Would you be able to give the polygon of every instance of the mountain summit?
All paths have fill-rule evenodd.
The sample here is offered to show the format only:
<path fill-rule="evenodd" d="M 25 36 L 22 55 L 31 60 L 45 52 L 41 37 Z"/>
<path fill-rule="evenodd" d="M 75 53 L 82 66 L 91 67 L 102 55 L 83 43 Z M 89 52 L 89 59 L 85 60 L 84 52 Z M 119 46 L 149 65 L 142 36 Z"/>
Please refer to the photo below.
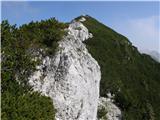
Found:
<path fill-rule="evenodd" d="M 5 21 L 2 22 L 2 94 L 2 118 L 7 119 L 27 119 L 70 120 L 160 120 L 160 102 L 160 64 L 154 60 L 149 56 L 144 54 L 140 54 L 136 47 L 125 37 L 91 17 L 87 15 L 83 15 L 76 18 L 69 23 L 62 23 L 53 18 L 47 20 L 43 20 L 39 22 L 32 22 L 28 24 L 25 24 L 18 28 L 10 25 Z M 13 106 L 8 107 L 11 102 Z M 16 111 L 13 110 L 17 107 Z"/>

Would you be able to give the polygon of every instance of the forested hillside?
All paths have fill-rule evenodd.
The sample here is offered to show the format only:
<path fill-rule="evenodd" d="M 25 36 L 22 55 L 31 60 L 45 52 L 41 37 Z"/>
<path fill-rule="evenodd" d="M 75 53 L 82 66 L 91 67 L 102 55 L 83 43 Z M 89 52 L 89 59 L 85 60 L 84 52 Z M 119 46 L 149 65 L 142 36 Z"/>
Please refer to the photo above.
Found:
<path fill-rule="evenodd" d="M 102 77 L 100 87 L 100 95 L 106 97 L 106 92 L 110 92 L 115 95 L 115 103 L 120 107 L 123 112 L 123 120 L 159 120 L 160 118 L 160 79 L 160 64 L 154 60 L 149 56 L 144 54 L 140 54 L 136 47 L 134 47 L 130 41 L 125 37 L 116 32 L 110 28 L 99 22 L 90 16 L 85 16 L 86 20 L 84 24 L 89 30 L 93 34 L 93 38 L 85 42 L 89 51 L 98 62 L 101 67 Z M 81 17 L 78 17 L 77 20 Z"/>
<path fill-rule="evenodd" d="M 63 23 L 58 22 L 55 18 L 52 18 L 47 20 L 43 20 L 39 22 L 30 22 L 29 24 L 25 24 L 17 28 L 16 25 L 11 25 L 6 21 L 2 21 L 1 26 L 1 42 L 2 46 L 1 50 L 2 54 L 1 56 L 2 60 L 1 65 L 2 65 L 1 72 L 2 81 L 1 82 L 1 90 L 2 94 L 1 98 L 2 108 L 1 114 L 2 120 L 53 120 L 55 111 L 53 107 L 53 104 L 51 99 L 47 97 L 43 96 L 36 92 L 33 92 L 31 86 L 28 85 L 28 78 L 36 69 L 36 65 L 40 64 L 41 60 L 34 61 L 33 58 L 35 57 L 32 53 L 35 51 L 40 51 L 40 49 L 43 49 L 45 54 L 43 55 L 53 55 L 57 45 L 57 41 L 61 39 L 64 34 L 64 28 L 67 26 Z"/>

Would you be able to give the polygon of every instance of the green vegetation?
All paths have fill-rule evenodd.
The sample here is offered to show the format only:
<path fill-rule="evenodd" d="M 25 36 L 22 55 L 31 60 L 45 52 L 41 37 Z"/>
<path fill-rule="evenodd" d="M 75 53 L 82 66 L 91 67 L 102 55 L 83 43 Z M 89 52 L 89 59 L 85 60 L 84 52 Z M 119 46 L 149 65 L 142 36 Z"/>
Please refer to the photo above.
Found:
<path fill-rule="evenodd" d="M 108 111 L 107 111 L 105 107 L 101 106 L 101 108 L 98 108 L 97 117 L 97 118 L 103 120 L 107 120 L 106 115 Z"/>
<path fill-rule="evenodd" d="M 22 94 L 20 93 L 16 93 L 14 94 L 9 91 L 2 94 L 2 120 L 54 120 L 54 115 L 55 111 L 54 111 L 51 99 L 40 95 L 37 93 L 26 93 Z"/>
<path fill-rule="evenodd" d="M 77 27 L 76 30 L 81 30 L 81 27 Z"/>
<path fill-rule="evenodd" d="M 34 56 L 30 54 L 33 52 L 28 50 L 35 50 L 37 51 L 42 48 L 46 51 L 46 55 L 51 54 L 53 55 L 57 45 L 57 41 L 61 39 L 64 34 L 65 34 L 64 29 L 67 25 L 59 22 L 53 18 L 38 22 L 32 22 L 28 24 L 21 25 L 18 29 L 14 24 L 13 26 L 8 23 L 8 21 L 2 21 L 1 26 L 1 40 L 2 46 L 1 50 L 3 55 L 1 56 L 2 60 L 1 65 L 2 65 L 1 72 L 2 81 L 1 82 L 1 87 L 2 97 L 1 101 L 2 105 L 1 114 L 2 120 L 54 120 L 55 111 L 53 107 L 53 104 L 50 98 L 43 96 L 36 92 L 33 92 L 32 88 L 28 84 L 28 78 L 35 70 L 35 66 L 40 62 L 31 60 Z"/>
<path fill-rule="evenodd" d="M 144 54 L 140 54 L 137 49 L 129 42 L 127 38 L 121 35 L 92 18 L 87 15 L 85 23 L 83 22 L 85 25 L 93 35 L 94 37 L 89 40 L 85 41 L 86 44 L 89 51 L 92 55 L 98 62 L 101 67 L 102 77 L 100 91 L 101 96 L 106 97 L 106 93 L 109 91 L 115 94 L 115 102 L 121 109 L 123 113 L 123 120 L 159 120 L 160 118 L 160 75 L 160 64 L 155 61 L 149 56 Z M 35 56 L 31 54 L 34 51 L 38 51 L 42 48 L 45 52 L 45 55 L 53 55 L 57 47 L 57 43 L 65 34 L 64 28 L 66 28 L 68 24 L 61 23 L 53 18 L 47 20 L 43 20 L 39 22 L 30 22 L 29 24 L 25 24 L 19 27 L 19 28 L 14 25 L 10 25 L 7 21 L 2 21 L 1 28 L 1 41 L 2 45 L 1 52 L 2 52 L 1 59 L 2 59 L 1 66 L 1 78 L 2 76 L 1 85 L 2 98 L 1 101 L 2 105 L 1 114 L 2 120 L 53 120 L 54 118 L 55 111 L 53 107 L 53 104 L 50 98 L 43 96 L 36 92 L 33 92 L 32 88 L 28 84 L 28 78 L 36 69 L 34 67 L 42 61 L 38 60 L 37 62 L 32 60 Z M 107 112 L 103 110 L 98 111 L 98 115 L 101 117 Z"/>
<path fill-rule="evenodd" d="M 115 94 L 115 102 L 121 109 L 123 113 L 123 120 L 159 120 L 160 118 L 160 79 L 160 64 L 153 60 L 150 56 L 143 54 L 139 53 L 136 47 L 132 46 L 132 45 L 127 38 L 119 34 L 111 29 L 100 23 L 96 20 L 86 15 L 86 20 L 84 24 L 89 30 L 93 35 L 94 37 L 89 40 L 85 41 L 86 44 L 89 51 L 92 55 L 98 62 L 101 67 L 102 77 L 100 87 L 100 94 L 105 97 L 108 91 Z"/>

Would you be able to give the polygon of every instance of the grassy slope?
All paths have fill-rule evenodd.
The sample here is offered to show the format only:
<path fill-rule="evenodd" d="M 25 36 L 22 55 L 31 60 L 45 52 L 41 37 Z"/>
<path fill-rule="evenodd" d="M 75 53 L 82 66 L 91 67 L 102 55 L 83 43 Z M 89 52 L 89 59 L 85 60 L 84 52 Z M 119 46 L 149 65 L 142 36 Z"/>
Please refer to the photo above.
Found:
<path fill-rule="evenodd" d="M 100 86 L 101 86 L 100 91 L 101 96 L 106 96 L 106 91 L 110 91 L 116 95 L 116 103 L 123 111 L 123 115 L 125 120 L 143 120 L 154 119 L 154 116 L 158 120 L 160 119 L 160 89 L 160 64 L 156 62 L 147 55 L 143 55 L 138 52 L 137 48 L 132 45 L 127 38 L 121 35 L 90 17 L 86 17 L 87 20 L 84 23 L 85 25 L 93 35 L 94 37 L 86 41 L 87 48 L 92 55 L 98 62 L 101 67 L 102 74 L 102 78 Z M 120 89 L 120 92 L 117 90 Z"/>

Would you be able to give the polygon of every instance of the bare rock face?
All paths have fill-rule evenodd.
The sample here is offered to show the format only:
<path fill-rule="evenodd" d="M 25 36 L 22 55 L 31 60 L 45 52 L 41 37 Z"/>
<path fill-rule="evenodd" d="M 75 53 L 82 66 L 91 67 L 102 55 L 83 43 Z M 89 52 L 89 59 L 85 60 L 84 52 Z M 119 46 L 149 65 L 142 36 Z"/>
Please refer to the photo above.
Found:
<path fill-rule="evenodd" d="M 101 97 L 99 98 L 98 111 L 98 117 L 101 117 L 96 119 L 98 120 L 121 120 L 122 118 L 121 110 L 112 102 L 111 98 L 107 98 Z"/>
<path fill-rule="evenodd" d="M 101 77 L 100 67 L 96 61 L 89 53 L 82 41 L 86 40 L 91 37 L 94 37 L 88 31 L 88 30 L 81 22 L 85 21 L 85 18 L 80 19 L 82 20 L 72 22 L 67 30 L 69 34 L 63 38 L 59 43 L 57 51 L 53 57 L 44 57 L 42 65 L 38 66 L 39 70 L 34 73 L 30 78 L 29 84 L 33 86 L 33 90 L 41 92 L 44 95 L 51 97 L 53 101 L 54 107 L 56 110 L 56 120 L 96 120 L 97 110 L 98 106 L 99 92 L 99 84 Z"/>

